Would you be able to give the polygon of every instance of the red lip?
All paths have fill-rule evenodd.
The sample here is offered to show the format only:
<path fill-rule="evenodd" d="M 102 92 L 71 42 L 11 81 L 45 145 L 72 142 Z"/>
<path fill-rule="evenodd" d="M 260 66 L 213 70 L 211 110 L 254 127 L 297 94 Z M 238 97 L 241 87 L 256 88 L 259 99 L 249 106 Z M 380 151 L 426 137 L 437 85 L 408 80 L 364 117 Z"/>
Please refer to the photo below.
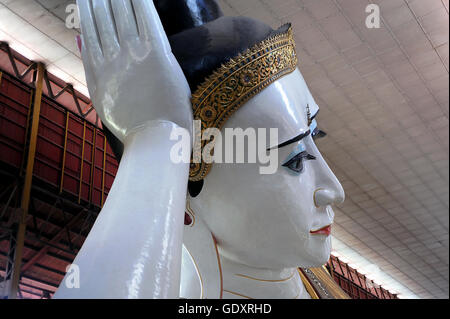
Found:
<path fill-rule="evenodd" d="M 312 234 L 316 234 L 327 235 L 327 236 L 331 234 L 331 225 L 326 225 L 328 226 L 325 226 L 317 230 L 311 231 L 309 232 Z"/>

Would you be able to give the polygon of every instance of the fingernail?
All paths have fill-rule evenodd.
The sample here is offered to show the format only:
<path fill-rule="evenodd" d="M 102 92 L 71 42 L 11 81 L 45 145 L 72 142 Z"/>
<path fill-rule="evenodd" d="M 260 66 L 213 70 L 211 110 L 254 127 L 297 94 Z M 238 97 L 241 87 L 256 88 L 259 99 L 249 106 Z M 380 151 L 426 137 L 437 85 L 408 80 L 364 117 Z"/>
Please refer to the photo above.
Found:
<path fill-rule="evenodd" d="M 82 48 L 82 43 L 80 35 L 77 35 L 76 38 L 77 45 L 80 52 L 81 54 Z"/>

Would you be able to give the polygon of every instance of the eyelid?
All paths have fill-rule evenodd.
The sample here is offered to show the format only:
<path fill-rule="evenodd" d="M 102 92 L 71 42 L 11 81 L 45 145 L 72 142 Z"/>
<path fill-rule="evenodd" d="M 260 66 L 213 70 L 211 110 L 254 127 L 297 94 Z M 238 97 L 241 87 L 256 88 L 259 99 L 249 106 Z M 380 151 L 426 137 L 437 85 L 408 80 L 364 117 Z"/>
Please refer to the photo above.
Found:
<path fill-rule="evenodd" d="M 314 132 L 315 129 L 317 129 L 318 125 L 316 120 L 315 119 L 313 120 L 312 121 L 309 127 L 311 132 Z"/>
<path fill-rule="evenodd" d="M 285 162 L 285 163 L 281 165 L 295 172 L 296 173 L 300 173 L 303 171 L 304 165 L 304 161 L 307 160 L 314 160 L 317 158 L 316 157 L 310 154 L 305 151 L 302 151 L 290 159 Z M 295 168 L 291 166 L 295 165 Z"/>
<path fill-rule="evenodd" d="M 306 149 L 302 142 L 301 141 L 296 145 L 295 145 L 293 149 L 287 157 L 283 162 L 284 165 L 286 163 L 299 154 L 304 151 L 306 151 Z"/>
<path fill-rule="evenodd" d="M 308 130 L 293 138 L 278 145 L 273 147 L 268 148 L 267 151 L 269 151 L 276 148 L 281 148 L 285 146 L 289 145 L 293 143 L 301 141 L 304 137 L 305 138 L 311 134 L 311 130 L 309 128 Z"/>
<path fill-rule="evenodd" d="M 327 133 L 321 130 L 320 130 L 317 126 L 311 134 L 311 136 L 314 140 L 325 137 L 327 134 Z"/>

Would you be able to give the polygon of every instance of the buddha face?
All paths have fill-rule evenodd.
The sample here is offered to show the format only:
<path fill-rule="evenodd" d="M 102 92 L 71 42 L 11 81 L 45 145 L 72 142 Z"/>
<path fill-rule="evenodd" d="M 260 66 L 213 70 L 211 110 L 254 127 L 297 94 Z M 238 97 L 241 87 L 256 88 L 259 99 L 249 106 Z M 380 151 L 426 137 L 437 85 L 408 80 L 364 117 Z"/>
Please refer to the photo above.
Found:
<path fill-rule="evenodd" d="M 318 108 L 312 97 L 300 72 L 296 70 L 272 84 L 251 99 L 230 118 L 222 129 L 223 135 L 225 128 L 267 128 L 278 128 L 278 147 L 270 151 L 278 151 L 278 168 L 274 174 L 260 174 L 260 163 L 245 163 L 239 164 L 215 163 L 205 180 L 201 193 L 191 200 L 191 207 L 205 222 L 216 239 L 221 256 L 252 267 L 273 269 L 293 267 L 315 267 L 325 264 L 329 258 L 331 249 L 330 226 L 333 222 L 334 214 L 330 206 L 344 201 L 343 188 L 321 155 L 315 144 L 311 133 L 316 124 L 309 121 L 317 114 Z"/>

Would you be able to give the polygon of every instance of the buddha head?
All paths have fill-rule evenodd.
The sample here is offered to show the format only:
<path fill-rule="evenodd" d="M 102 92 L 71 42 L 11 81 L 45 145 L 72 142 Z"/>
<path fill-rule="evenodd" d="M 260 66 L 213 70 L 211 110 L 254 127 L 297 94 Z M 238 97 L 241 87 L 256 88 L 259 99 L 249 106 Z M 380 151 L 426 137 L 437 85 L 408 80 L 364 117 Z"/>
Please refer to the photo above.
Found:
<path fill-rule="evenodd" d="M 266 135 L 266 153 L 276 152 L 275 171 L 271 174 L 261 174 L 261 163 L 200 163 L 191 165 L 189 188 L 190 215 L 188 224 L 200 219 L 213 237 L 222 256 L 236 262 L 249 266 L 273 269 L 293 267 L 315 267 L 327 263 L 331 250 L 330 226 L 333 222 L 334 214 L 331 206 L 345 200 L 342 187 L 322 156 L 315 143 L 315 139 L 325 134 L 318 127 L 318 107 L 297 67 L 297 58 L 290 25 L 285 25 L 276 30 L 258 21 L 243 17 L 224 17 L 214 1 L 172 1 L 155 1 L 174 54 L 184 72 L 192 91 L 194 118 L 202 122 L 202 130 L 213 127 L 220 129 L 224 137 L 228 128 L 255 129 L 259 141 L 262 128 L 267 135 L 272 128 L 277 130 L 276 144 Z M 120 143 L 108 133 L 111 146 L 120 154 Z M 216 144 L 215 149 L 225 145 Z M 197 245 L 191 241 L 189 245 Z"/>
<path fill-rule="evenodd" d="M 305 267 L 315 267 L 325 264 L 329 259 L 331 248 L 331 240 L 329 232 L 334 216 L 331 206 L 343 201 L 344 193 L 341 185 L 325 161 L 313 140 L 320 134 L 315 120 L 308 124 L 309 111 L 314 102 L 307 88 L 301 73 L 297 70 L 277 80 L 248 101 L 232 115 L 221 130 L 223 137 L 227 128 L 267 128 L 266 133 L 271 128 L 277 128 L 279 144 L 266 152 L 278 151 L 277 168 L 273 174 L 261 174 L 260 169 L 261 163 L 213 163 L 212 168 L 204 179 L 201 191 L 189 201 L 193 212 L 202 218 L 216 239 L 222 255 L 236 262 L 243 263 L 249 266 L 270 268 Z"/>

